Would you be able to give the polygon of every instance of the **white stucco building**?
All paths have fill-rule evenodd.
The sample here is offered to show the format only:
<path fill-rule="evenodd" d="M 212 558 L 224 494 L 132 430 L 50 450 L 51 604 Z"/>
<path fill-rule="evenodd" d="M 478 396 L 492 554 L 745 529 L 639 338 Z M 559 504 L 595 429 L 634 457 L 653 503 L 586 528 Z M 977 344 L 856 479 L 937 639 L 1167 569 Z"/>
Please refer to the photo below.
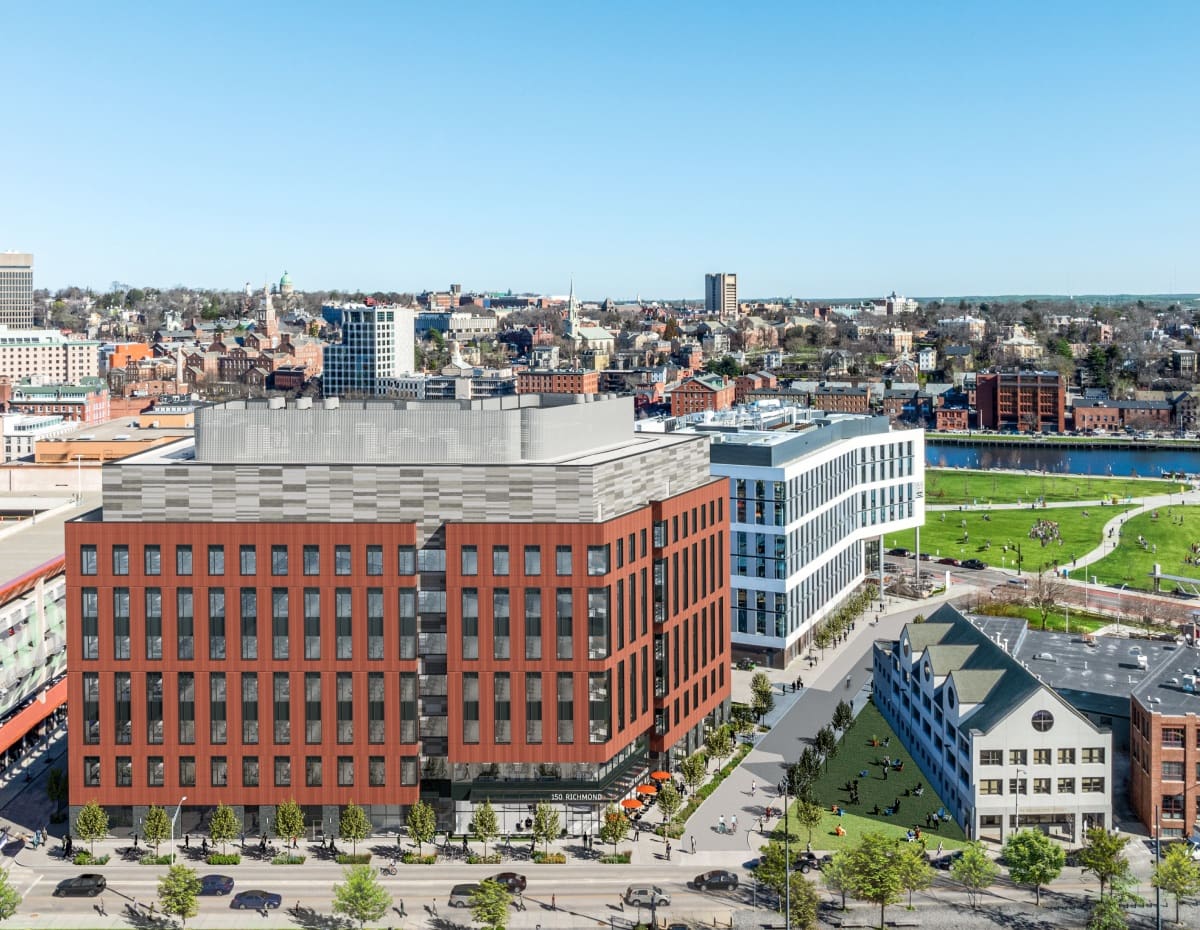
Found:
<path fill-rule="evenodd" d="M 42 379 L 47 383 L 76 383 L 82 378 L 97 377 L 99 373 L 99 342 L 64 335 L 57 330 L 12 328 L 0 324 L 0 376 L 16 382 L 26 378 Z"/>
<path fill-rule="evenodd" d="M 874 701 L 955 819 L 972 838 L 1002 842 L 1017 828 L 1035 828 L 1070 843 L 1080 843 L 1086 828 L 1112 826 L 1111 732 L 1094 724 L 1009 653 L 1007 640 L 996 642 L 955 608 L 944 604 L 923 623 L 908 623 L 897 640 L 874 643 Z"/>

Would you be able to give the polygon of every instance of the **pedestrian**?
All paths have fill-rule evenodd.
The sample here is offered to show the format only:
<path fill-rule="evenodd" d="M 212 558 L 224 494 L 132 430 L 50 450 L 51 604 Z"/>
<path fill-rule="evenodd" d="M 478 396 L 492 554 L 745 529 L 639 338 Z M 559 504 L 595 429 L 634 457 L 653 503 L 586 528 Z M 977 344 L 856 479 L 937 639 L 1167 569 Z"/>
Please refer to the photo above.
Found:
<path fill-rule="evenodd" d="M 133 845 L 136 850 L 138 847 L 138 836 L 136 832 L 133 835 Z"/>
<path fill-rule="evenodd" d="M 719 817 L 719 832 L 723 834 L 726 832 L 725 825 L 725 817 L 722 813 Z"/>
<path fill-rule="evenodd" d="M 736 815 L 731 815 L 731 829 L 733 833 L 736 833 L 737 827 L 737 819 Z"/>
<path fill-rule="evenodd" d="M 432 914 L 435 919 L 438 917 L 438 911 L 436 901 L 435 899 L 432 903 L 431 910 Z"/>
<path fill-rule="evenodd" d="M 887 780 L 888 779 L 888 775 L 889 769 L 887 766 L 884 766 L 883 771 L 883 780 Z"/>
<path fill-rule="evenodd" d="M 618 896 L 619 907 L 622 913 L 624 912 L 624 899 L 621 893 L 619 893 Z"/>
<path fill-rule="evenodd" d="M 943 851 L 943 843 L 939 840 L 936 850 L 935 855 L 940 856 Z"/>
<path fill-rule="evenodd" d="M 399 906 L 400 916 L 402 919 L 407 917 L 405 905 L 403 899 L 400 899 Z"/>
<path fill-rule="evenodd" d="M 666 844 L 666 857 L 668 861 L 670 861 L 672 848 L 671 843 L 668 841 Z"/>
<path fill-rule="evenodd" d="M 190 848 L 190 834 L 185 834 L 185 848 Z"/>
<path fill-rule="evenodd" d="M 552 910 L 557 910 L 556 899 L 556 895 L 552 893 L 552 903 L 551 901 Z"/>
<path fill-rule="evenodd" d="M 696 841 L 694 835 L 691 838 L 691 851 L 694 855 L 696 852 Z"/>
<path fill-rule="evenodd" d="M 802 689 L 804 688 L 804 684 L 802 678 L 798 679 L 799 688 Z"/>
<path fill-rule="evenodd" d="M 103 896 L 101 897 L 99 902 L 98 909 L 101 916 L 107 916 L 106 907 Z"/>
<path fill-rule="evenodd" d="M 752 780 L 751 789 L 751 796 L 754 796 L 756 789 L 756 780 Z"/>

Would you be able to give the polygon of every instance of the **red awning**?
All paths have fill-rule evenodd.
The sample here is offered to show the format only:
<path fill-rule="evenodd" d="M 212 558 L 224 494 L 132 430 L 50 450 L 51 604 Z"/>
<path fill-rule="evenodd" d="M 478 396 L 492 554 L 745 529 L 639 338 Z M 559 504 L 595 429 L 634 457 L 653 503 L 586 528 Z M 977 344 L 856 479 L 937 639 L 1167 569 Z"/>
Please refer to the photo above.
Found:
<path fill-rule="evenodd" d="M 0 752 L 6 751 L 18 742 L 28 733 L 67 701 L 67 681 L 65 677 L 48 689 L 41 692 L 33 701 L 0 727 Z"/>

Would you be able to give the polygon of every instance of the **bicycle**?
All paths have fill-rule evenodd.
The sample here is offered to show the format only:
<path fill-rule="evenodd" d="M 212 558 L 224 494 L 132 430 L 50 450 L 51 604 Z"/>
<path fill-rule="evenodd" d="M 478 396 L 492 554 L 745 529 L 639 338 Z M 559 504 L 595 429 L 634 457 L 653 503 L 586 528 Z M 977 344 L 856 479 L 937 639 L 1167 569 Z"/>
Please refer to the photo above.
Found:
<path fill-rule="evenodd" d="M 381 874 L 386 875 L 396 875 L 398 872 L 396 861 L 392 860 L 389 864 L 382 867 Z"/>

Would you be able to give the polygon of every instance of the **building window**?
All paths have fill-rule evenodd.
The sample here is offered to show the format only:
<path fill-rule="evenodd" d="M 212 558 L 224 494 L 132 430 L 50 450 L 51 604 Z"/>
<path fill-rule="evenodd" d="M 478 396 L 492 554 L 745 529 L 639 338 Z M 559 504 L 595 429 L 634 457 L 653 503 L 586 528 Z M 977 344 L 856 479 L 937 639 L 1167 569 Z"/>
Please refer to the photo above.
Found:
<path fill-rule="evenodd" d="M 540 744 L 542 740 L 542 677 L 540 673 L 525 673 L 525 706 L 526 728 L 526 742 L 532 744 Z"/>
<path fill-rule="evenodd" d="M 1181 761 L 1162 761 L 1161 766 L 1161 779 L 1167 781 L 1180 781 L 1184 780 L 1185 763 Z"/>
<path fill-rule="evenodd" d="M 1050 730 L 1055 722 L 1053 716 L 1049 711 L 1043 710 L 1038 710 L 1032 717 L 1031 723 L 1035 731 L 1040 733 L 1044 733 Z"/>
<path fill-rule="evenodd" d="M 272 576 L 288 576 L 288 547 L 285 545 L 271 545 L 271 572 Z"/>
<path fill-rule="evenodd" d="M 144 574 L 148 576 L 157 576 L 161 574 L 161 551 L 159 545 L 148 545 L 144 547 Z"/>
<path fill-rule="evenodd" d="M 307 756 L 305 763 L 305 774 L 306 786 L 311 787 L 322 787 L 322 761 L 320 757 L 316 756 Z"/>
<path fill-rule="evenodd" d="M 338 672 L 336 676 L 337 743 L 348 744 L 354 742 L 353 716 L 354 712 L 353 699 L 353 682 L 351 673 Z"/>
<path fill-rule="evenodd" d="M 1052 764 L 1052 751 L 1047 748 L 1033 749 L 1033 763 L 1036 765 L 1048 765 Z"/>
<path fill-rule="evenodd" d="M 542 616 L 541 589 L 526 589 L 524 593 L 524 619 L 525 659 L 540 659 L 542 655 Z"/>
<path fill-rule="evenodd" d="M 129 604 L 129 588 L 113 588 L 113 623 L 114 645 L 114 659 L 121 660 L 130 660 L 130 627 Z"/>
<path fill-rule="evenodd" d="M 1082 791 L 1086 793 L 1095 793 L 1104 792 L 1105 788 L 1105 779 L 1102 777 L 1083 777 L 1081 780 Z"/>
<path fill-rule="evenodd" d="M 321 651 L 320 608 L 320 591 L 316 588 L 305 588 L 303 596 L 304 626 L 304 659 L 309 660 L 319 660 Z"/>
<path fill-rule="evenodd" d="M 1105 762 L 1105 747 L 1086 747 L 1081 750 L 1081 762 L 1085 764 L 1101 764 Z"/>
<path fill-rule="evenodd" d="M 415 786 L 418 782 L 418 758 L 414 756 L 412 757 L 402 757 L 400 761 L 400 774 L 402 786 Z"/>
<path fill-rule="evenodd" d="M 479 677 L 477 673 L 465 673 L 462 680 L 463 696 L 463 742 L 469 744 L 478 744 L 480 739 L 479 702 Z"/>
<path fill-rule="evenodd" d="M 610 736 L 611 720 L 611 672 L 590 672 L 588 677 L 589 699 L 589 742 L 594 744 L 607 742 Z"/>
<path fill-rule="evenodd" d="M 251 576 L 256 575 L 257 570 L 256 561 L 256 548 L 252 545 L 241 545 L 239 551 L 240 573 L 243 576 Z"/>
<path fill-rule="evenodd" d="M 178 660 L 194 660 L 194 605 L 193 590 L 189 588 L 179 588 L 176 593 L 177 653 Z"/>
<path fill-rule="evenodd" d="M 273 715 L 274 743 L 279 744 L 286 744 L 290 742 L 290 679 L 288 673 L 275 673 L 273 677 Z"/>
<path fill-rule="evenodd" d="M 176 574 L 179 576 L 191 576 L 193 573 L 193 550 L 191 545 L 181 545 L 176 547 Z"/>
<path fill-rule="evenodd" d="M 319 744 L 322 740 L 321 698 L 321 677 L 319 673 L 305 673 L 305 742 L 311 744 Z"/>
<path fill-rule="evenodd" d="M 208 597 L 210 660 L 222 660 L 226 658 L 226 635 L 225 592 L 223 588 L 209 589 Z"/>
<path fill-rule="evenodd" d="M 162 658 L 162 621 L 161 588 L 147 588 L 144 593 L 145 609 L 145 624 L 146 656 L 148 660 L 158 660 Z"/>
<path fill-rule="evenodd" d="M 383 553 L 382 546 L 378 545 L 368 545 L 366 548 L 366 574 L 369 576 L 382 576 L 383 572 Z"/>
<path fill-rule="evenodd" d="M 607 574 L 610 569 L 610 547 L 607 543 L 603 545 L 587 547 L 587 572 L 589 576 L 598 576 Z"/>
<path fill-rule="evenodd" d="M 493 644 L 494 659 L 510 659 L 510 597 L 508 588 L 499 588 L 493 590 L 493 603 L 492 607 L 493 623 Z"/>
<path fill-rule="evenodd" d="M 241 711 L 243 732 L 242 741 L 246 744 L 257 744 L 259 739 L 258 688 L 258 678 L 256 673 L 242 673 L 241 680 Z"/>
<path fill-rule="evenodd" d="M 417 683 L 417 674 L 410 672 L 402 672 L 400 676 L 400 743 L 417 743 L 418 706 Z"/>
<path fill-rule="evenodd" d="M 194 787 L 196 784 L 196 768 L 195 757 L 191 756 L 181 756 L 179 760 L 179 787 Z"/>
<path fill-rule="evenodd" d="M 335 638 L 336 658 L 340 660 L 352 658 L 353 651 L 352 618 L 352 594 L 349 588 L 337 588 L 335 592 Z"/>
<path fill-rule="evenodd" d="M 240 594 L 241 655 L 243 660 L 252 660 L 257 659 L 257 590 L 250 588 L 242 588 Z"/>
<path fill-rule="evenodd" d="M 1057 755 L 1057 761 L 1059 765 L 1075 765 L 1076 755 L 1074 748 L 1059 748 Z"/>
<path fill-rule="evenodd" d="M 291 784 L 291 761 L 290 757 L 284 756 L 276 756 L 274 760 L 274 784 L 278 787 L 289 787 Z"/>
<path fill-rule="evenodd" d="M 556 590 L 556 657 L 561 660 L 570 660 L 573 656 L 573 593 L 570 588 Z"/>
<path fill-rule="evenodd" d="M 94 545 L 83 545 L 80 551 L 81 575 L 98 575 L 98 566 L 97 547 Z"/>
<path fill-rule="evenodd" d="M 494 677 L 493 683 L 494 699 L 494 741 L 498 744 L 507 744 L 512 742 L 511 725 L 511 681 L 509 673 L 497 673 Z"/>
<path fill-rule="evenodd" d="M 492 550 L 492 572 L 494 576 L 506 576 L 510 573 L 509 550 L 508 546 L 494 546 Z"/>
<path fill-rule="evenodd" d="M 259 784 L 259 761 L 257 756 L 247 756 L 242 758 L 242 783 L 244 787 L 257 787 Z"/>
<path fill-rule="evenodd" d="M 1023 766 L 1027 764 L 1027 751 L 1023 749 L 1014 749 L 1009 751 L 1009 764 L 1012 765 Z"/>
<path fill-rule="evenodd" d="M 211 576 L 223 576 L 225 571 L 225 558 L 224 547 L 221 545 L 209 545 L 207 550 L 208 560 L 208 574 Z"/>
<path fill-rule="evenodd" d="M 84 744 L 100 744 L 100 694 L 99 673 L 88 672 L 83 674 L 82 682 L 83 688 L 83 719 L 84 723 L 83 740 Z"/>
<path fill-rule="evenodd" d="M 304 545 L 302 551 L 302 571 L 305 576 L 316 576 L 320 574 L 320 550 L 318 545 Z"/>
<path fill-rule="evenodd" d="M 367 699 L 368 721 L 368 742 L 374 744 L 381 744 L 385 742 L 385 699 L 386 701 L 384 678 L 382 673 L 373 672 L 368 674 L 368 694 Z"/>
<path fill-rule="evenodd" d="M 129 673 L 115 673 L 114 678 L 114 692 L 115 704 L 114 708 L 115 742 L 119 744 L 132 744 L 131 685 L 131 677 Z"/>
<path fill-rule="evenodd" d="M 414 546 L 402 546 L 398 546 L 398 552 L 397 575 L 414 575 L 416 572 L 416 551 Z"/>
<path fill-rule="evenodd" d="M 227 729 L 226 678 L 224 673 L 211 673 L 210 678 L 210 734 L 211 742 L 219 744 L 225 743 L 227 738 Z"/>
<path fill-rule="evenodd" d="M 478 574 L 478 563 L 477 548 L 474 546 L 463 546 L 461 550 L 460 557 L 461 574 L 465 576 L 474 576 Z"/>
<path fill-rule="evenodd" d="M 478 642 L 479 631 L 478 590 L 474 588 L 465 588 L 461 590 L 460 597 L 462 621 L 461 644 L 463 659 L 478 659 L 479 655 Z"/>
<path fill-rule="evenodd" d="M 223 787 L 228 785 L 228 770 L 227 757 L 223 756 L 213 756 L 211 759 L 211 785 L 214 787 Z"/>
<path fill-rule="evenodd" d="M 184 744 L 193 744 L 195 740 L 195 707 L 194 674 L 190 673 L 179 673 L 177 692 L 179 728 L 179 741 Z"/>
<path fill-rule="evenodd" d="M 1182 819 L 1185 814 L 1185 800 L 1183 794 L 1161 795 L 1161 813 L 1164 818 L 1171 819 Z"/>
<path fill-rule="evenodd" d="M 286 660 L 289 656 L 289 593 L 287 588 L 274 588 L 272 592 L 272 654 L 274 660 Z"/>
<path fill-rule="evenodd" d="M 569 546 L 556 546 L 556 574 L 559 576 L 567 576 L 572 574 L 572 548 Z"/>
<path fill-rule="evenodd" d="M 120 787 L 127 787 L 132 786 L 132 758 L 128 756 L 119 756 L 115 758 L 116 768 L 116 785 Z"/>
<path fill-rule="evenodd" d="M 354 765 L 353 758 L 348 756 L 339 756 L 337 760 L 337 769 L 338 785 L 343 787 L 354 786 Z"/>
<path fill-rule="evenodd" d="M 587 599 L 588 621 L 588 658 L 594 660 L 608 658 L 610 651 L 610 625 L 609 621 L 610 595 L 608 588 L 588 589 Z"/>
<path fill-rule="evenodd" d="M 557 699 L 556 703 L 557 721 L 557 741 L 561 744 L 569 744 L 574 742 L 573 716 L 574 712 L 573 676 L 569 673 L 557 673 Z"/>
<path fill-rule="evenodd" d="M 418 642 L 416 621 L 417 611 L 417 601 L 416 590 L 412 588 L 400 588 L 398 592 L 399 654 L 400 659 L 416 659 Z"/>
<path fill-rule="evenodd" d="M 1020 779 L 1014 778 L 1009 780 L 1008 789 L 1009 794 L 1017 794 L 1024 795 L 1028 793 L 1028 783 L 1026 779 Z"/>
<path fill-rule="evenodd" d="M 979 791 L 980 795 L 1002 795 L 1002 779 L 982 779 L 979 783 Z"/>
<path fill-rule="evenodd" d="M 386 785 L 386 771 L 385 758 L 381 756 L 370 756 L 368 759 L 369 775 L 369 787 L 382 787 Z"/>
<path fill-rule="evenodd" d="M 1161 745 L 1165 747 L 1183 747 L 1185 743 L 1185 728 L 1181 727 L 1162 727 Z"/>
<path fill-rule="evenodd" d="M 1071 794 L 1075 793 L 1076 780 L 1073 778 L 1057 778 L 1056 792 L 1060 794 Z"/>
<path fill-rule="evenodd" d="M 1051 779 L 1046 777 L 1033 778 L 1033 794 L 1051 794 Z"/>
<path fill-rule="evenodd" d="M 147 673 L 145 685 L 146 689 L 147 742 L 151 744 L 162 744 L 164 739 L 163 704 L 163 674 L 158 672 Z"/>
<path fill-rule="evenodd" d="M 94 787 L 99 787 L 101 783 L 100 766 L 100 759 L 96 756 L 84 756 L 84 782 L 85 786 Z"/>
<path fill-rule="evenodd" d="M 539 576 L 541 573 L 541 551 L 540 546 L 524 546 L 524 574 L 528 576 Z"/>
<path fill-rule="evenodd" d="M 82 644 L 82 658 L 87 659 L 98 659 L 99 626 L 98 609 L 98 592 L 96 588 L 82 588 L 81 593 L 81 601 L 80 605 Z"/>
<path fill-rule="evenodd" d="M 152 787 L 160 787 L 165 785 L 165 771 L 164 758 L 161 756 L 149 756 L 147 759 L 147 784 Z"/>
<path fill-rule="evenodd" d="M 344 576 L 350 576 L 352 565 L 351 556 L 351 547 L 348 545 L 337 545 L 335 548 L 335 575 Z"/>

